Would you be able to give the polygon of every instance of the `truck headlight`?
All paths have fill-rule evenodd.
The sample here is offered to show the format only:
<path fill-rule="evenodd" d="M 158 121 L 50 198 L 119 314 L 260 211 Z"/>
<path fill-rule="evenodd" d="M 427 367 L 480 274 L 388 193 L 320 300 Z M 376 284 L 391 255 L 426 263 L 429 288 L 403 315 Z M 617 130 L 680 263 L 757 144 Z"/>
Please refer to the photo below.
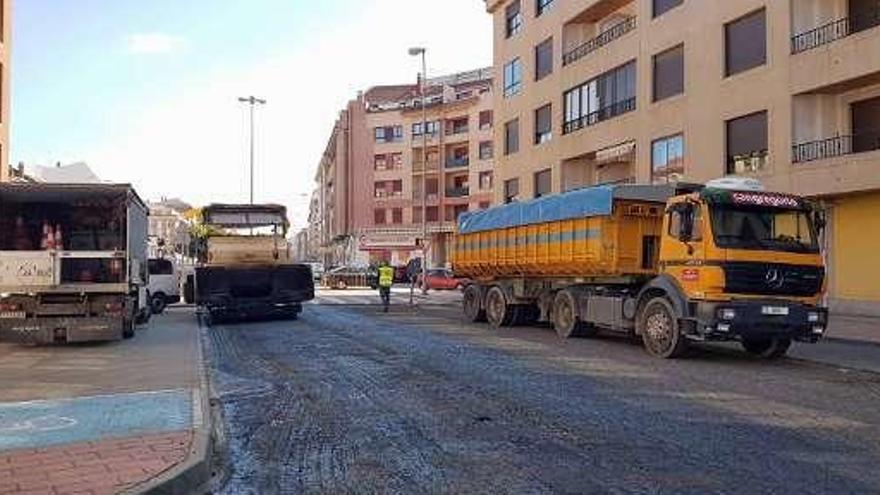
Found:
<path fill-rule="evenodd" d="M 811 323 L 816 323 L 820 321 L 820 314 L 817 312 L 809 312 L 808 315 L 808 322 Z"/>
<path fill-rule="evenodd" d="M 736 311 L 731 308 L 725 308 L 718 311 L 718 315 L 721 320 L 730 321 L 736 319 Z"/>

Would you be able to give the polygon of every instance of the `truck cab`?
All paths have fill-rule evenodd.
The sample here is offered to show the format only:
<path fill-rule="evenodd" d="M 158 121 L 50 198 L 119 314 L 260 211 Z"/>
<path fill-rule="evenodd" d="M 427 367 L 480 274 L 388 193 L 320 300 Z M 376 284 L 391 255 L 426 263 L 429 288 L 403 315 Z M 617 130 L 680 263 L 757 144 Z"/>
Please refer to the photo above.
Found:
<path fill-rule="evenodd" d="M 664 215 L 658 259 L 659 274 L 647 289 L 662 287 L 680 322 L 683 335 L 690 340 L 740 340 L 748 352 L 771 357 L 775 354 L 784 354 L 793 340 L 815 342 L 824 335 L 827 325 L 827 309 L 821 306 L 826 278 L 819 239 L 823 221 L 820 209 L 808 200 L 787 194 L 766 192 L 756 182 L 710 182 L 701 190 L 670 198 Z M 655 312 L 648 311 L 640 321 L 643 333 L 674 338 L 658 319 Z M 659 349 L 661 354 L 675 349 Z"/>

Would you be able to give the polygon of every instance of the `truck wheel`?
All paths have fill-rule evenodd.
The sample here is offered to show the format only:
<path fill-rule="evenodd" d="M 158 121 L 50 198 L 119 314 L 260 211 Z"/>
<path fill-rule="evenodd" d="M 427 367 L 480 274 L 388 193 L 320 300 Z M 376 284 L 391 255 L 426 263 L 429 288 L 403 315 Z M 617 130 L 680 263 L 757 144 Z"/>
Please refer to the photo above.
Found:
<path fill-rule="evenodd" d="M 771 338 L 767 339 L 743 339 L 742 345 L 746 352 L 767 359 L 778 359 L 786 354 L 792 343 L 791 339 L 785 338 Z"/>
<path fill-rule="evenodd" d="M 486 312 L 482 305 L 482 292 L 479 286 L 475 285 L 469 285 L 465 290 L 463 296 L 463 308 L 465 316 L 467 320 L 474 323 L 486 321 Z"/>
<path fill-rule="evenodd" d="M 513 322 L 515 315 L 515 307 L 507 303 L 506 297 L 502 289 L 496 286 L 489 289 L 486 298 L 486 316 L 489 323 L 493 328 L 497 328 L 510 326 Z"/>
<path fill-rule="evenodd" d="M 554 329 L 559 337 L 565 339 L 573 337 L 585 336 L 596 332 L 592 326 L 581 321 L 577 315 L 577 304 L 574 295 L 567 290 L 563 290 L 556 295 L 553 305 L 552 320 Z"/>
<path fill-rule="evenodd" d="M 158 315 L 163 313 L 167 306 L 167 302 L 164 294 L 160 293 L 152 295 L 150 302 L 150 306 L 152 313 Z"/>
<path fill-rule="evenodd" d="M 653 356 L 661 358 L 676 358 L 681 356 L 686 352 L 688 345 L 687 339 L 682 335 L 680 326 L 671 303 L 664 297 L 657 297 L 649 301 L 644 307 L 639 318 L 639 332 L 642 338 L 646 351 Z"/>

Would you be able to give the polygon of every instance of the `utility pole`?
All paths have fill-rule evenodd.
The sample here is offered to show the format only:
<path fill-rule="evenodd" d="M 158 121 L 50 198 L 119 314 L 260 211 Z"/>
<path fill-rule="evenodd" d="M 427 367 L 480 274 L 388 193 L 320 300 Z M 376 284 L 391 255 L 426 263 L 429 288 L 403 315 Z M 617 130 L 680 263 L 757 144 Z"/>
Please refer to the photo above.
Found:
<path fill-rule="evenodd" d="M 426 97 L 426 81 L 427 77 L 426 58 L 426 49 L 423 47 L 414 47 L 409 49 L 410 56 L 421 56 L 422 68 L 420 79 L 420 89 L 422 113 L 422 121 L 421 125 L 422 137 L 422 162 L 423 166 L 422 181 L 422 259 L 421 267 L 422 277 L 422 294 L 426 296 L 428 292 L 427 271 L 428 224 L 427 219 L 427 175 L 428 171 L 427 156 L 427 120 Z"/>
<path fill-rule="evenodd" d="M 255 108 L 256 104 L 263 105 L 267 104 L 266 100 L 257 98 L 253 96 L 247 97 L 239 97 L 237 101 L 244 103 L 248 103 L 250 112 L 250 168 L 249 172 L 250 178 L 250 188 L 249 201 L 252 206 L 254 203 L 254 174 L 255 146 L 254 142 L 255 136 L 255 126 L 254 122 L 255 112 Z"/>

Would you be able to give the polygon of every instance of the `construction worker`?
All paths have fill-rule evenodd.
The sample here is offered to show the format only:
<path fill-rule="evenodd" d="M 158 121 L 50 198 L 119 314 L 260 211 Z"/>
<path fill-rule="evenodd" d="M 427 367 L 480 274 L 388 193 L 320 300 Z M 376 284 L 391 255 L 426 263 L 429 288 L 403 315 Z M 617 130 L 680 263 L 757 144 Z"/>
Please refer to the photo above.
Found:
<path fill-rule="evenodd" d="M 393 284 L 394 276 L 394 269 L 388 265 L 388 263 L 383 261 L 380 266 L 378 272 L 380 297 L 381 297 L 383 305 L 383 311 L 388 313 L 390 304 L 391 288 Z"/>

